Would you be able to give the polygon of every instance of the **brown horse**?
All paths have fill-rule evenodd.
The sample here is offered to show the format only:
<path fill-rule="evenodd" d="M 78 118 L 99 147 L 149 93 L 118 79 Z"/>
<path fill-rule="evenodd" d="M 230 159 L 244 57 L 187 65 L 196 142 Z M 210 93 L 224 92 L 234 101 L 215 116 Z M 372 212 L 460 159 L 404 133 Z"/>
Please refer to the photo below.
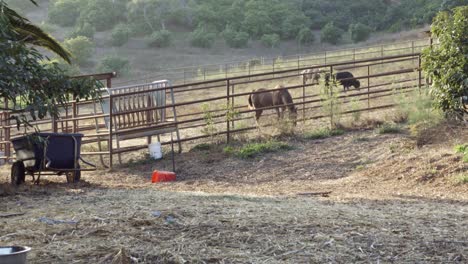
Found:
<path fill-rule="evenodd" d="M 288 107 L 289 113 L 289 117 L 293 119 L 294 127 L 297 123 L 297 108 L 293 105 L 293 101 L 291 96 L 287 89 L 282 86 L 283 85 L 279 85 L 274 88 L 279 90 L 270 91 L 262 88 L 257 90 L 253 90 L 248 99 L 249 105 L 249 109 L 255 110 L 256 116 L 255 114 L 257 126 L 259 126 L 258 121 L 264 109 L 263 108 L 275 106 L 275 110 L 278 116 L 278 119 L 284 117 L 284 113 Z"/>

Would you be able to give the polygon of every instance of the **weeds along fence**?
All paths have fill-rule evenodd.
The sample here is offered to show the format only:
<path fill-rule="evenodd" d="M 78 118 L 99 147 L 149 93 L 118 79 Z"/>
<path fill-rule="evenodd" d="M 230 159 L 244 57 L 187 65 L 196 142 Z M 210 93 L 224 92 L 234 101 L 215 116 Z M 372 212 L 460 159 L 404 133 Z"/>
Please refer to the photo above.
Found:
<path fill-rule="evenodd" d="M 195 142 L 208 139 L 229 142 L 237 137 L 257 128 L 254 121 L 254 110 L 248 108 L 248 96 L 254 89 L 263 88 L 273 89 L 278 84 L 284 85 L 292 95 L 294 103 L 298 110 L 298 123 L 304 127 L 314 120 L 322 120 L 326 122 L 332 118 L 344 117 L 358 113 L 372 112 L 394 107 L 396 103 L 394 99 L 396 94 L 404 96 L 422 87 L 424 78 L 421 71 L 421 58 L 419 53 L 405 54 L 318 65 L 313 68 L 319 68 L 322 75 L 346 70 L 351 72 L 361 83 L 360 89 L 355 89 L 345 92 L 341 86 L 333 87 L 324 93 L 323 85 L 305 83 L 300 72 L 308 67 L 302 67 L 272 72 L 260 73 L 185 84 L 174 85 L 157 89 L 153 91 L 165 89 L 168 97 L 171 89 L 174 93 L 176 103 L 163 106 L 146 106 L 136 110 L 129 110 L 126 114 L 135 116 L 135 120 L 153 110 L 165 108 L 167 117 L 174 117 L 174 108 L 177 115 L 177 124 L 181 135 L 180 142 Z M 119 115 L 104 114 L 97 101 L 83 101 L 81 102 L 71 102 L 62 110 L 58 119 L 47 119 L 33 122 L 41 131 L 68 132 L 78 132 L 84 134 L 82 154 L 98 156 L 106 164 L 114 154 L 147 148 L 146 138 L 128 140 L 119 151 L 109 146 L 117 132 L 112 128 L 105 134 L 97 133 L 101 128 L 105 128 L 105 118 L 124 118 L 121 111 Z M 18 130 L 15 124 L 9 124 L 9 112 L 3 112 L 0 147 L 3 152 L 2 159 L 14 160 L 9 139 L 34 130 L 23 126 Z M 268 116 L 276 115 L 271 106 L 267 107 L 261 119 L 268 120 Z M 97 75 L 106 81 L 109 88 L 112 74 Z M 138 104 L 140 92 L 129 92 L 124 95 L 134 96 L 134 100 Z M 163 145 L 170 143 L 171 137 L 163 136 L 159 139 Z M 277 123 L 275 118 L 270 124 Z M 156 130 L 159 124 L 153 124 Z M 149 124 L 142 124 L 142 129 Z M 265 126 L 269 125 L 262 121 Z"/>
<path fill-rule="evenodd" d="M 233 77 L 292 69 L 297 69 L 314 65 L 319 65 L 359 60 L 421 52 L 423 48 L 430 46 L 432 42 L 430 38 L 425 38 L 402 42 L 397 42 L 390 44 L 367 46 L 356 48 L 333 50 L 317 53 L 283 56 L 272 58 L 255 58 L 244 61 L 237 61 L 220 64 L 205 65 L 201 66 L 159 70 L 157 73 L 144 75 L 137 78 L 133 78 L 129 80 L 122 79 L 116 81 L 116 85 L 126 85 L 137 82 L 150 82 L 155 79 L 170 79 L 176 84 L 184 84 L 196 81 L 202 81 Z"/>

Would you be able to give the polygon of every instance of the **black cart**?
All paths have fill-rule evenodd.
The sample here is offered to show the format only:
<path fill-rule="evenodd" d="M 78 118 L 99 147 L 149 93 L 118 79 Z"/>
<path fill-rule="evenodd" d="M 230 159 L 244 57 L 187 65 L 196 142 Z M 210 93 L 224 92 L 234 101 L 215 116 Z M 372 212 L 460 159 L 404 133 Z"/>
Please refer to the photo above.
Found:
<path fill-rule="evenodd" d="M 66 175 L 67 183 L 74 183 L 79 181 L 81 176 L 81 171 L 91 171 L 96 170 L 96 166 L 83 160 L 80 156 L 81 141 L 83 134 L 73 133 L 75 134 L 57 133 L 35 133 L 12 139 L 11 141 L 16 154 L 16 160 L 13 164 L 11 172 L 11 183 L 18 185 L 24 182 L 26 174 L 31 175 L 37 184 L 41 175 Z M 92 167 L 89 169 L 81 169 L 79 162 L 80 161 Z M 34 178 L 37 173 L 37 179 Z"/>

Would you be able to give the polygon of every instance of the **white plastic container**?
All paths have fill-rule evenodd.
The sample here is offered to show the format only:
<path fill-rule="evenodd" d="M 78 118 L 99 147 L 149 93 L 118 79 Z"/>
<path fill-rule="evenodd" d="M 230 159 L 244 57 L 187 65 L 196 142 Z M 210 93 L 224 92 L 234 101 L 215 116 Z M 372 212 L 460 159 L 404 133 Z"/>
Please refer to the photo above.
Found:
<path fill-rule="evenodd" d="M 160 142 L 156 142 L 148 145 L 149 151 L 150 156 L 154 159 L 161 159 L 162 157 L 162 153 L 161 144 Z"/>

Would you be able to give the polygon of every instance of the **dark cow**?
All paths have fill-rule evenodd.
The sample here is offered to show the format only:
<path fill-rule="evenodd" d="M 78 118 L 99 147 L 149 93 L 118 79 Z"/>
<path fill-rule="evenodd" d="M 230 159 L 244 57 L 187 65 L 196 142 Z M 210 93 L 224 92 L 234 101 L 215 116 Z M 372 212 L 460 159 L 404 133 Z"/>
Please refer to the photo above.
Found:
<path fill-rule="evenodd" d="M 342 86 L 343 84 L 344 91 L 349 90 L 350 87 L 353 86 L 357 89 L 361 88 L 360 87 L 360 81 L 355 78 L 354 77 L 352 73 L 345 71 L 343 72 L 339 72 L 335 74 L 335 79 L 341 83 Z M 328 72 L 325 77 L 326 84 L 328 84 L 330 75 Z"/>

